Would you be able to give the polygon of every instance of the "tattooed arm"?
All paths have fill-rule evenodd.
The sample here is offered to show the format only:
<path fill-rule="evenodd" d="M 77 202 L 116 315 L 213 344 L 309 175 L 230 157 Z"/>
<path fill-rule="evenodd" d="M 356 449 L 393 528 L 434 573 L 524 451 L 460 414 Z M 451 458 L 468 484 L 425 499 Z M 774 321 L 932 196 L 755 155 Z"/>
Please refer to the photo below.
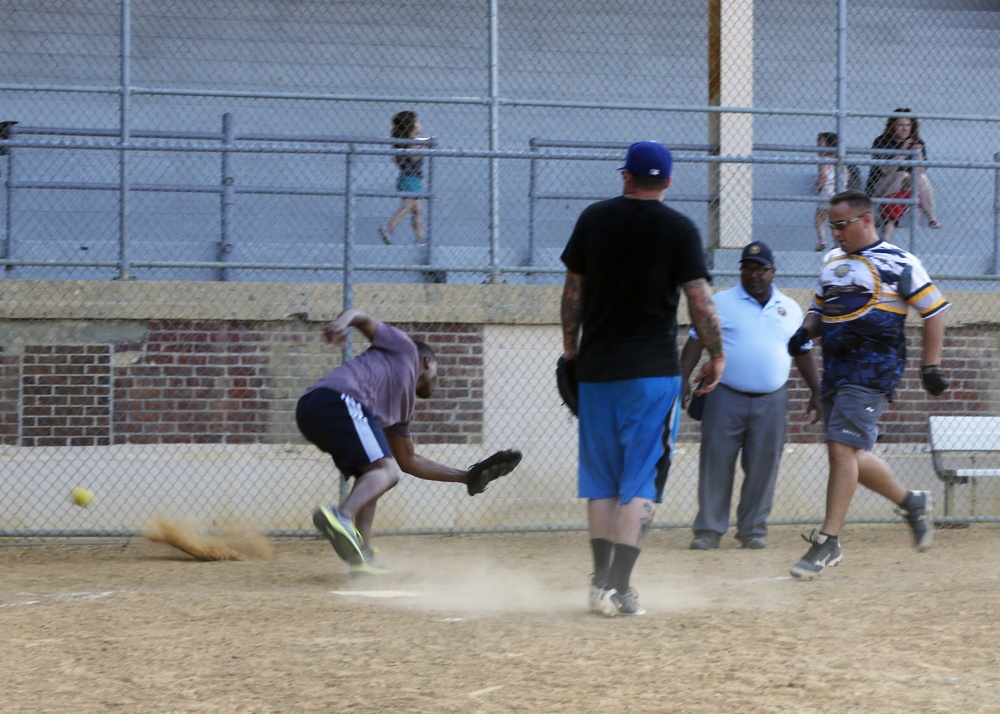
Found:
<path fill-rule="evenodd" d="M 564 356 L 568 359 L 576 359 L 579 345 L 580 330 L 582 322 L 584 276 L 567 270 L 561 302 L 561 320 L 563 335 L 563 346 Z"/>
<path fill-rule="evenodd" d="M 702 278 L 682 284 L 686 297 L 691 321 L 695 331 L 704 349 L 708 351 L 709 359 L 705 363 L 695 381 L 704 381 L 701 387 L 694 394 L 702 394 L 711 391 L 719 383 L 725 367 L 725 358 L 723 352 L 720 322 L 707 280 Z"/>

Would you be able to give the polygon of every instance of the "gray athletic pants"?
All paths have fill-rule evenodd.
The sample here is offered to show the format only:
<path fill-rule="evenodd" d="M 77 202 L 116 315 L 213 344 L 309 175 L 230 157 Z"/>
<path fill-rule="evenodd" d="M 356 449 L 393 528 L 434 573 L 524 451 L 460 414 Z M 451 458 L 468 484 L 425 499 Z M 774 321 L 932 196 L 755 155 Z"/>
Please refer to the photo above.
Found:
<path fill-rule="evenodd" d="M 786 435 L 787 415 L 787 390 L 784 386 L 774 392 L 758 396 L 751 396 L 721 385 L 707 395 L 701 427 L 701 441 L 698 490 L 699 510 L 694 523 L 694 533 L 712 532 L 724 535 L 728 528 L 737 456 L 742 452 L 740 460 L 744 475 L 737 512 L 737 538 L 741 540 L 766 536 L 768 519 L 772 506 L 776 479 Z"/>

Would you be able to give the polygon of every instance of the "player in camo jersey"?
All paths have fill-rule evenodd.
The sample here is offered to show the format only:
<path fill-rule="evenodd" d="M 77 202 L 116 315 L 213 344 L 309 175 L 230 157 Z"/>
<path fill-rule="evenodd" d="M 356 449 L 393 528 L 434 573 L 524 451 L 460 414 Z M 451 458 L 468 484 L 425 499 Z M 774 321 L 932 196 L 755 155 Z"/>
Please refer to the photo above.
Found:
<path fill-rule="evenodd" d="M 944 312 L 950 305 L 931 280 L 918 257 L 879 239 L 875 229 L 872 199 L 862 191 L 850 190 L 832 196 L 828 224 L 839 247 L 827 253 L 820 271 L 819 284 L 802 326 L 788 342 L 791 355 L 802 354 L 810 340 L 821 336 L 823 357 L 822 403 L 828 450 L 829 469 L 825 519 L 821 527 L 812 531 L 809 550 L 791 569 L 792 576 L 809 581 L 843 559 L 838 536 L 858 483 L 892 501 L 912 529 L 914 546 L 921 551 L 928 550 L 933 540 L 932 499 L 931 492 L 906 490 L 883 460 L 871 453 L 878 434 L 878 423 L 902 376 L 905 365 L 905 319 L 910 306 L 923 318 L 922 384 L 931 395 L 940 395 L 949 385 L 938 371 L 945 331 Z"/>

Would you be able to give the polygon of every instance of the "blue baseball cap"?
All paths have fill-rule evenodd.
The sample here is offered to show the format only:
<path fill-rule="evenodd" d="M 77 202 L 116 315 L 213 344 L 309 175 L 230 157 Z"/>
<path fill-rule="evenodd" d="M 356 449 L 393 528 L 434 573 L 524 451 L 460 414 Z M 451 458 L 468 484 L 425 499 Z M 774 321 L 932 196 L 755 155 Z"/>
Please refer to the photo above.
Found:
<path fill-rule="evenodd" d="M 760 241 L 756 241 L 746 245 L 742 252 L 740 261 L 743 262 L 749 260 L 758 262 L 767 265 L 773 265 L 773 255 L 771 249 L 766 243 Z"/>
<path fill-rule="evenodd" d="M 661 143 L 653 141 L 641 141 L 633 144 L 629 147 L 625 163 L 619 170 L 625 170 L 634 175 L 648 177 L 667 179 L 671 177 L 672 163 L 672 156 L 670 150 Z"/>

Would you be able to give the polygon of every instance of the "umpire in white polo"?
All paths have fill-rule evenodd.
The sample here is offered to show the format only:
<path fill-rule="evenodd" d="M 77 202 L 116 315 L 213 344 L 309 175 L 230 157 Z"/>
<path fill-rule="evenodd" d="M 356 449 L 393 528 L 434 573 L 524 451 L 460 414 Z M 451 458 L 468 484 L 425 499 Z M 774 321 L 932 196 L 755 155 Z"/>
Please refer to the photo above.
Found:
<path fill-rule="evenodd" d="M 739 455 L 744 475 L 737 511 L 736 539 L 747 549 L 766 548 L 767 523 L 773 502 L 775 484 L 786 435 L 787 413 L 787 383 L 793 358 L 811 393 L 806 414 L 813 413 L 813 424 L 820 420 L 820 380 L 811 352 L 792 358 L 787 351 L 788 340 L 801 324 L 803 313 L 799 305 L 772 285 L 775 275 L 772 250 L 759 240 L 746 246 L 741 253 L 739 286 L 716 293 L 714 297 L 721 324 L 726 365 L 719 387 L 706 395 L 702 413 L 698 495 L 699 509 L 694 525 L 695 536 L 689 547 L 694 551 L 718 548 L 729 524 L 736 463 Z M 682 351 L 681 360 L 685 404 L 690 398 L 691 386 L 688 380 L 702 353 L 702 343 L 692 331 Z"/>

